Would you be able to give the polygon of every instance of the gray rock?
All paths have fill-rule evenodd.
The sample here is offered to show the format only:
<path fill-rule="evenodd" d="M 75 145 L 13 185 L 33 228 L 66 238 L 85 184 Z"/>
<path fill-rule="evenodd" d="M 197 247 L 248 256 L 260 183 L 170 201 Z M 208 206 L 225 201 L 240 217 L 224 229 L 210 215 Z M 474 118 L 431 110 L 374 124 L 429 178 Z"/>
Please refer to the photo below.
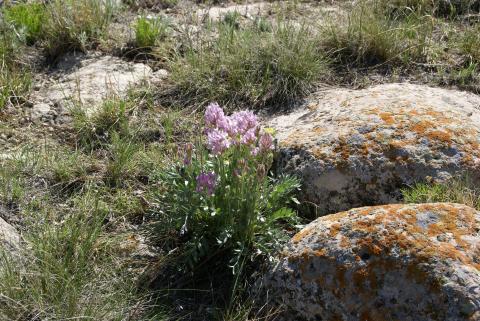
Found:
<path fill-rule="evenodd" d="M 319 218 L 295 235 L 286 248 L 279 263 L 265 279 L 266 290 L 275 303 L 285 306 L 284 320 L 332 320 L 353 321 L 378 320 L 429 321 L 438 320 L 447 321 L 480 320 L 480 212 L 463 205 L 447 203 L 407 205 L 401 204 L 359 208 Z"/>
<path fill-rule="evenodd" d="M 17 232 L 16 229 L 9 224 L 4 220 L 0 217 L 0 252 L 4 251 L 8 253 L 12 253 L 18 251 L 20 248 L 20 236 Z"/>
<path fill-rule="evenodd" d="M 57 73 L 52 75 L 48 84 L 44 86 L 38 91 L 32 94 L 33 106 L 30 112 L 33 120 L 50 120 L 53 115 L 60 115 L 66 111 L 74 103 L 80 103 L 88 112 L 92 112 L 107 98 L 113 96 L 123 97 L 130 87 L 138 84 L 152 76 L 152 71 L 150 67 L 144 64 L 127 62 L 115 57 L 108 56 L 96 57 L 88 57 L 84 55 L 78 55 L 70 54 L 62 61 L 59 64 Z M 60 79 L 54 80 L 56 74 L 60 74 Z"/>
<path fill-rule="evenodd" d="M 205 9 L 199 9 L 197 12 L 198 17 L 203 20 L 207 18 L 211 19 L 212 21 L 216 21 L 220 20 L 228 14 L 236 12 L 240 15 L 247 17 L 251 17 L 255 15 L 259 15 L 266 10 L 272 6 L 266 2 L 257 2 L 259 3 L 245 4 L 238 4 L 221 7 L 216 6 Z"/>
<path fill-rule="evenodd" d="M 425 181 L 442 181 L 469 171 L 473 178 L 479 174 L 480 156 L 480 97 L 469 93 L 409 84 L 385 84 L 362 90 L 332 89 L 315 95 L 305 105 L 289 114 L 275 117 L 267 121 L 267 125 L 276 128 L 281 153 L 278 159 L 278 167 L 280 171 L 297 174 L 302 177 L 304 185 L 301 197 L 303 201 L 312 202 L 317 205 L 319 215 L 336 212 L 359 206 L 385 204 L 399 201 L 401 187 Z"/>

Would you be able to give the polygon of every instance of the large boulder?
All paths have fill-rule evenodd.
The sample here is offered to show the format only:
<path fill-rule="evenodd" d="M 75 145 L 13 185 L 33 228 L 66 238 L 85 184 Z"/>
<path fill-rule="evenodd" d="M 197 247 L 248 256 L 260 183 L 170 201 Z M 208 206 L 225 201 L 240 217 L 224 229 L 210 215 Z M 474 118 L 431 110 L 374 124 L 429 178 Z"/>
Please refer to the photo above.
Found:
<path fill-rule="evenodd" d="M 348 321 L 387 320 L 420 321 L 440 320 L 445 321 L 480 320 L 480 212 L 463 205 L 447 203 L 413 205 L 389 205 L 359 208 L 319 218 L 293 237 L 284 252 L 281 261 L 266 279 L 269 296 L 287 308 L 285 320 L 338 320 Z"/>
<path fill-rule="evenodd" d="M 304 184 L 302 200 L 316 204 L 319 215 L 341 211 L 354 207 L 393 203 L 398 201 L 401 195 L 400 189 L 418 182 L 447 180 L 451 176 L 469 172 L 473 179 L 478 175 L 480 162 L 480 97 L 469 93 L 409 84 L 385 84 L 362 90 L 332 89 L 315 95 L 302 107 L 289 114 L 275 117 L 266 122 L 276 129 L 281 153 L 277 163 L 279 171 L 298 174 L 302 177 Z"/>

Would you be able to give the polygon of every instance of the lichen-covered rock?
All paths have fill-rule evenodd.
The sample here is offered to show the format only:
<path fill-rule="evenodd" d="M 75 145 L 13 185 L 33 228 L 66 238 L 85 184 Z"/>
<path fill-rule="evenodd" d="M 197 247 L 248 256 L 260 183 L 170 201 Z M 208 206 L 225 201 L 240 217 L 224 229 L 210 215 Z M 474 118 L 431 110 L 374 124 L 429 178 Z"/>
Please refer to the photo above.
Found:
<path fill-rule="evenodd" d="M 362 321 L 377 320 L 427 321 L 432 320 L 452 321 L 480 320 L 480 212 L 463 205 L 446 203 L 406 205 L 399 204 L 360 208 L 322 217 L 314 221 L 293 237 L 284 252 L 280 262 L 266 279 L 267 288 L 271 297 L 288 308 L 287 319 Z"/>
<path fill-rule="evenodd" d="M 287 115 L 275 117 L 266 122 L 276 129 L 281 152 L 278 161 L 279 171 L 300 174 L 304 183 L 302 200 L 318 204 L 318 214 L 334 213 L 354 207 L 392 203 L 398 201 L 401 187 L 428 180 L 441 181 L 464 172 L 470 172 L 473 177 L 479 172 L 480 158 L 480 97 L 469 93 L 409 84 L 385 84 L 362 90 L 332 89 L 317 95 L 299 109 Z"/>

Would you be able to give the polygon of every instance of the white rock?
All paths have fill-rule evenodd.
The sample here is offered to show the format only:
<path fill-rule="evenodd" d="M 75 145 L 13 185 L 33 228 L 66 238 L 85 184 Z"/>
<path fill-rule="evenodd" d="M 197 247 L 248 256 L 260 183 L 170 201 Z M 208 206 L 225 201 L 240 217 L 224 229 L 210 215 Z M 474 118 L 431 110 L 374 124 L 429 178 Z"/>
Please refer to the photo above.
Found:
<path fill-rule="evenodd" d="M 231 12 L 237 12 L 242 15 L 246 17 L 251 17 L 259 14 L 271 5 L 263 1 L 256 3 L 240 5 L 232 5 L 224 7 L 213 7 L 205 9 L 201 9 L 197 11 L 197 15 L 202 19 L 208 18 L 213 21 L 217 21 L 223 18 L 227 14 Z"/>
<path fill-rule="evenodd" d="M 115 95 L 123 96 L 130 86 L 140 83 L 152 75 L 152 71 L 149 66 L 139 63 L 133 63 L 127 62 L 115 57 L 108 56 L 89 58 L 75 56 L 75 57 L 60 64 L 60 69 L 64 69 L 65 73 L 62 73 L 59 80 L 50 85 L 43 87 L 39 92 L 35 93 L 33 98 L 34 104 L 31 112 L 33 119 L 43 117 L 49 113 L 55 108 L 65 109 L 74 103 L 79 102 L 86 108 L 88 112 L 95 110 L 107 97 Z"/>

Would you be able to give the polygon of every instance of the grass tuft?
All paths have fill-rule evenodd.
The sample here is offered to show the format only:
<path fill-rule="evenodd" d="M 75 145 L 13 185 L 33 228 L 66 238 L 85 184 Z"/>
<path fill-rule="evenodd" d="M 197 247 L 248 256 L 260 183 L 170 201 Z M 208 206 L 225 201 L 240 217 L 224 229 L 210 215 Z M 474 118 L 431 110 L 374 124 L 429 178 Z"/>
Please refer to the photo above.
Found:
<path fill-rule="evenodd" d="M 15 5 L 6 7 L 3 11 L 6 21 L 13 24 L 15 26 L 18 33 L 25 37 L 25 40 L 28 45 L 32 45 L 43 36 L 43 25 L 46 13 L 46 6 L 40 3 L 20 3 Z"/>
<path fill-rule="evenodd" d="M 115 6 L 112 0 L 55 0 L 48 4 L 47 13 L 44 29 L 44 46 L 47 58 L 52 61 L 66 52 L 74 50 L 78 50 L 83 51 L 94 46 L 105 33 L 106 29 L 111 21 Z"/>
<path fill-rule="evenodd" d="M 135 27 L 135 43 L 136 47 L 148 49 L 154 46 L 164 39 L 168 36 L 168 24 L 163 17 L 158 17 L 151 18 L 143 16 L 137 20 Z"/>
<path fill-rule="evenodd" d="M 76 132 L 78 144 L 82 147 L 90 150 L 99 147 L 103 144 L 108 144 L 114 132 L 121 132 L 126 134 L 129 129 L 129 121 L 128 114 L 131 107 L 127 101 L 113 98 L 105 101 L 99 109 L 92 114 L 89 114 L 85 109 L 80 106 L 75 106 L 71 111 L 73 118 L 73 126 Z"/>
<path fill-rule="evenodd" d="M 413 60 L 418 61 L 425 60 L 429 40 L 434 28 L 429 17 L 420 15 L 414 11 L 409 11 L 392 17 L 386 12 L 382 1 L 364 1 L 354 6 L 348 16 L 347 21 L 339 26 L 338 22 L 334 22 L 326 27 L 326 38 L 323 45 L 339 63 L 353 65 L 374 65 L 387 62 L 391 64 L 408 63 Z"/>
<path fill-rule="evenodd" d="M 292 24 L 279 22 L 269 33 L 265 23 L 261 25 L 265 32 L 259 32 L 256 24 L 240 29 L 227 23 L 216 24 L 210 31 L 211 35 L 198 42 L 191 39 L 186 42 L 187 49 L 184 55 L 179 54 L 170 62 L 171 78 L 176 92 L 184 105 L 202 105 L 207 102 L 218 101 L 229 107 L 243 105 L 259 108 L 269 105 L 290 103 L 306 94 L 313 88 L 315 83 L 325 77 L 328 72 L 328 64 L 318 45 L 317 36 L 306 26 L 296 26 Z"/>
<path fill-rule="evenodd" d="M 409 189 L 405 189 L 402 191 L 404 199 L 406 203 L 422 203 L 443 202 L 460 203 L 474 208 L 480 211 L 480 190 L 475 184 L 473 180 L 468 177 L 451 180 L 443 184 L 418 184 Z"/>
<path fill-rule="evenodd" d="M 20 103 L 24 100 L 19 98 L 29 90 L 31 83 L 31 76 L 28 67 L 21 63 L 20 64 L 19 58 L 22 54 L 22 44 L 15 31 L 14 26 L 4 21 L 0 21 L 0 110 L 9 103 Z"/>
<path fill-rule="evenodd" d="M 134 174 L 137 168 L 138 157 L 136 157 L 139 147 L 135 142 L 127 138 L 121 138 L 115 131 L 112 135 L 111 145 L 109 149 L 110 151 L 109 163 L 108 163 L 105 175 L 107 184 L 114 187 L 121 186 L 123 181 Z"/>
<path fill-rule="evenodd" d="M 48 224 L 39 217 L 37 223 L 25 237 L 30 246 L 22 254 L 22 260 L 6 255 L 1 256 L 0 285 L 0 315 L 10 320 L 67 320 L 71 319 L 94 320 L 122 320 L 128 311 L 133 285 L 126 275 L 119 272 L 108 249 L 99 243 L 102 230 L 102 225 L 106 212 L 99 204 L 96 194 L 91 190 L 75 200 L 76 210 L 67 214 L 62 220 Z"/>

